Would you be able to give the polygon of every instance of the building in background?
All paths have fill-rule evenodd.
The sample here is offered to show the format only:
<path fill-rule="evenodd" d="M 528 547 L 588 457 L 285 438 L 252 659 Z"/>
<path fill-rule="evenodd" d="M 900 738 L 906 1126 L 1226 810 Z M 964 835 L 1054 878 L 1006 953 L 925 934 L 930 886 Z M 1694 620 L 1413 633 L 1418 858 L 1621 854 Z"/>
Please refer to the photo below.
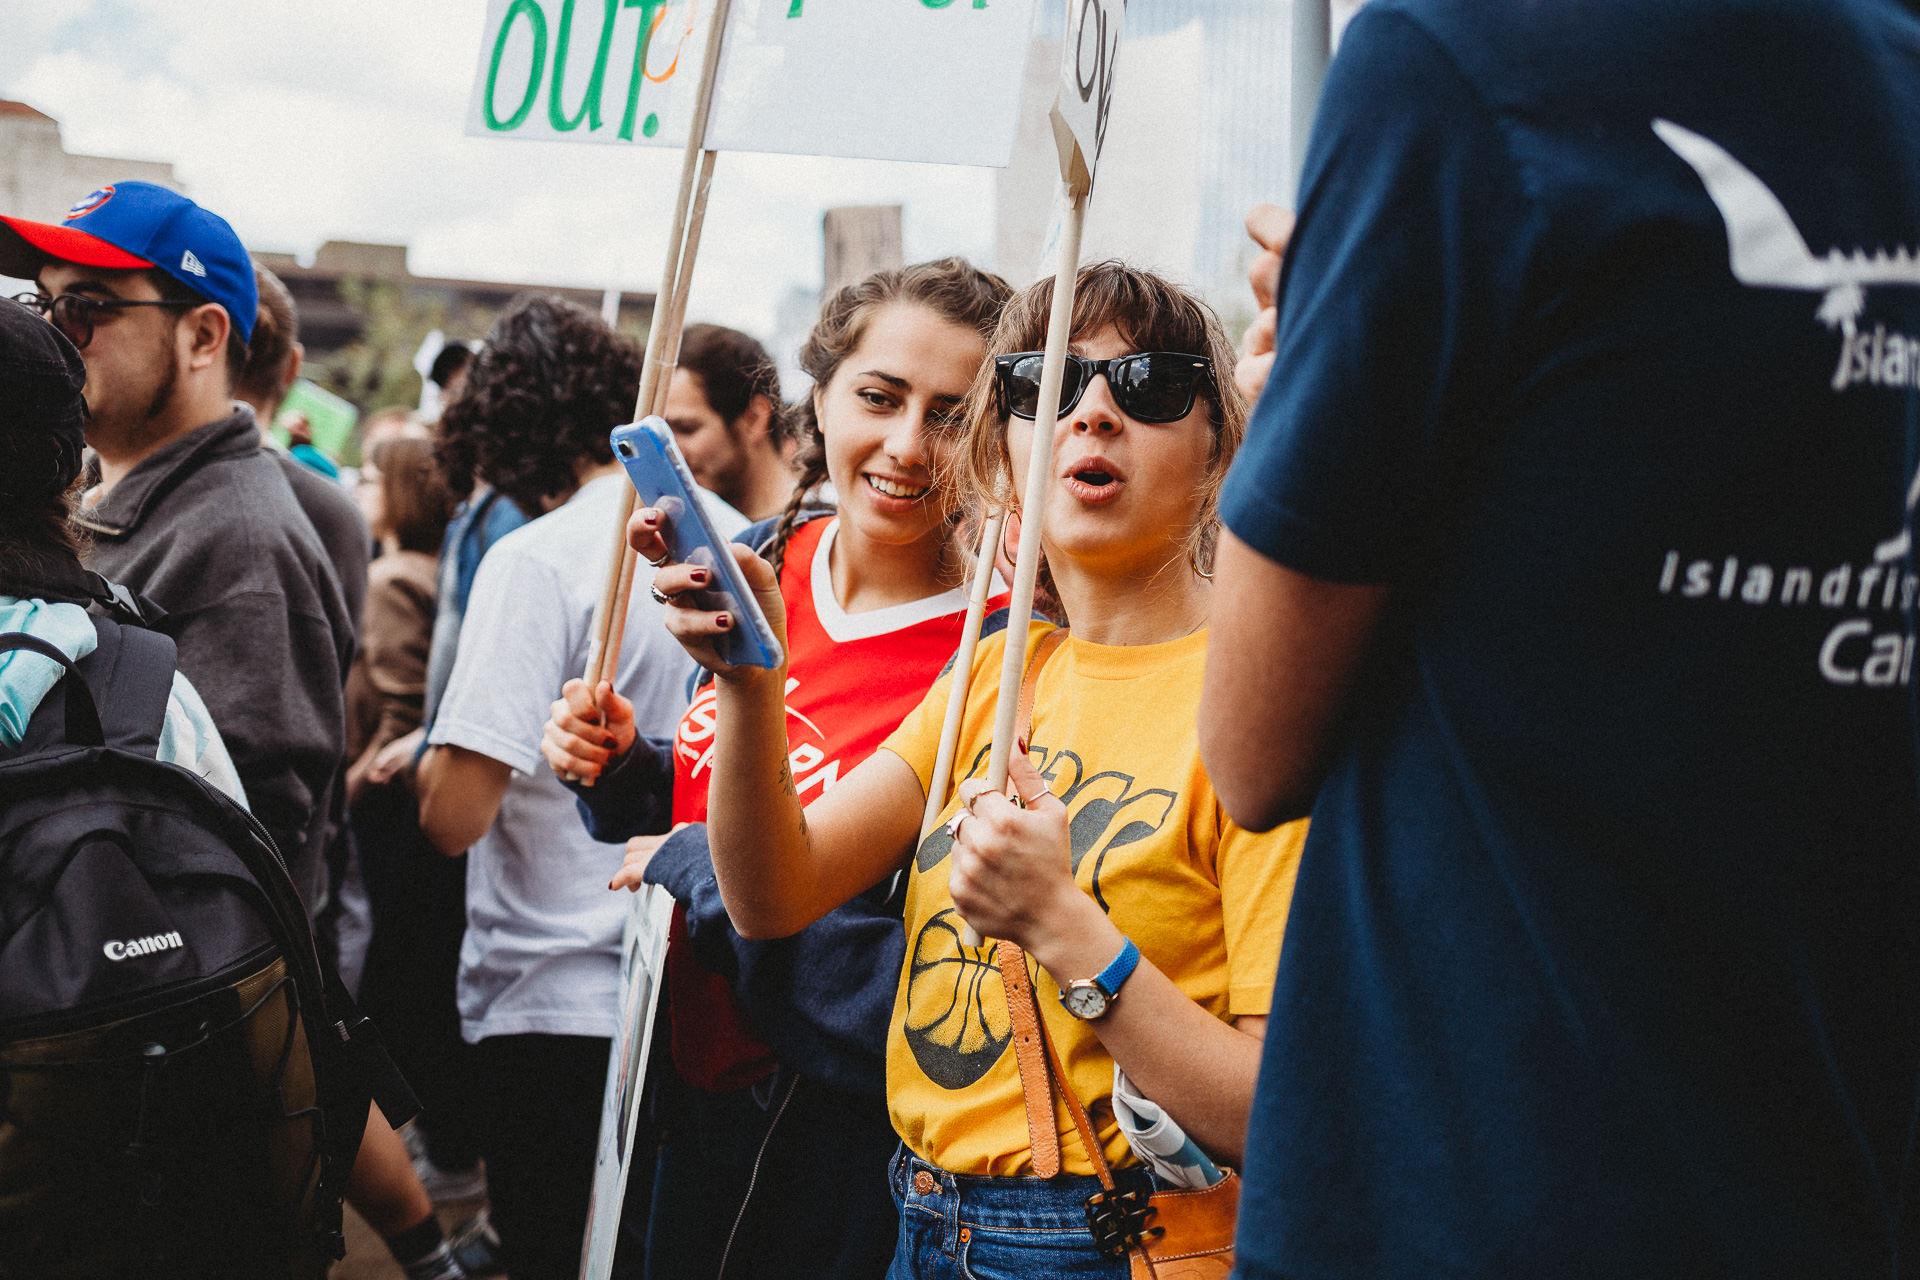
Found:
<path fill-rule="evenodd" d="M 897 204 L 870 206 L 844 206 L 827 209 L 822 219 L 824 248 L 823 271 L 823 297 L 878 271 L 899 269 L 903 264 L 902 207 Z"/>
<path fill-rule="evenodd" d="M 1083 262 L 1113 256 L 1155 268 L 1198 290 L 1233 323 L 1251 310 L 1244 277 L 1252 255 L 1243 227 L 1246 210 L 1262 200 L 1288 204 L 1288 81 L 1291 5 L 1280 0 L 1155 0 L 1129 6 L 1115 79 L 1114 102 L 1083 242 Z M 997 269 L 1020 285 L 1051 272 L 1058 173 L 1048 116 L 1058 78 L 1063 18 L 1051 6 L 1029 54 L 1015 162 L 996 178 L 995 251 Z"/>
<path fill-rule="evenodd" d="M 1147 0 L 1127 5 L 1110 124 L 1083 241 L 1083 262 L 1111 256 L 1153 267 L 1194 288 L 1219 311 L 1235 335 L 1253 311 L 1246 276 L 1254 253 L 1243 228 L 1246 211 L 1261 201 L 1292 207 L 1290 139 L 1291 0 Z M 996 175 L 995 269 L 1021 285 L 1053 271 L 1057 167 L 1048 116 L 1058 80 L 1064 9 L 1049 2 L 1029 55 L 1015 163 Z M 1331 24 L 1335 41 L 1365 0 L 1331 0 Z"/>
<path fill-rule="evenodd" d="M 825 289 L 791 286 L 777 304 L 773 330 L 763 339 L 778 368 L 783 397 L 792 400 L 808 393 L 813 383 L 800 367 L 798 357 L 818 318 L 824 297 L 877 271 L 904 266 L 902 205 L 892 205 L 840 206 L 827 209 L 822 216 L 822 277 Z"/>
<path fill-rule="evenodd" d="M 477 337 L 512 299 L 529 291 L 558 295 L 600 314 L 604 292 L 595 289 L 413 276 L 408 267 L 406 246 L 335 240 L 324 243 L 305 266 L 292 253 L 256 252 L 255 259 L 282 279 L 298 306 L 302 341 L 310 358 L 324 359 L 368 337 L 372 295 L 388 293 L 398 305 L 437 313 L 451 337 Z M 627 291 L 621 295 L 617 327 L 643 337 L 652 316 L 654 294 Z"/>
<path fill-rule="evenodd" d="M 1194 230 L 1194 285 L 1218 307 L 1251 306 L 1246 290 L 1246 272 L 1253 255 L 1243 224 L 1247 210 L 1262 201 L 1292 205 L 1289 96 L 1292 5 L 1281 0 L 1156 0 L 1126 8 L 1126 38 L 1152 39 L 1199 25 L 1195 134 L 1175 140 L 1177 146 L 1192 146 L 1197 170 L 1197 224 Z M 1116 92 L 1125 91 L 1129 74 L 1146 79 L 1156 70 L 1151 59 L 1129 65 L 1122 53 Z"/>
<path fill-rule="evenodd" d="M 282 279 L 297 305 L 310 377 L 365 412 L 393 405 L 413 405 L 420 401 L 421 383 L 413 358 L 426 334 L 436 331 L 453 340 L 475 341 L 483 337 L 498 312 L 523 293 L 554 294 L 604 316 L 602 290 L 534 284 L 415 276 L 408 267 L 406 246 L 328 240 L 305 265 L 292 253 L 257 252 L 255 259 Z M 653 313 L 654 295 L 642 290 L 620 294 L 616 326 L 643 341 Z"/>
<path fill-rule="evenodd" d="M 170 163 L 72 154 L 65 151 L 57 121 L 25 103 L 0 99 L 0 214 L 44 222 L 58 222 L 74 204 L 94 190 L 114 182 L 140 180 L 178 190 L 182 189 Z"/>

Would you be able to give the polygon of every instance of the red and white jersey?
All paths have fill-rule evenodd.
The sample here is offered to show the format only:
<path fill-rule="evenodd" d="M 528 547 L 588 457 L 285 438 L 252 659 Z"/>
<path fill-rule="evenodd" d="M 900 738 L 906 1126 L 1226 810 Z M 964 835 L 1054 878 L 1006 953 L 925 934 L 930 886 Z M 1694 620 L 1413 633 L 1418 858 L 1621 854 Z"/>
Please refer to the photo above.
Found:
<path fill-rule="evenodd" d="M 964 589 L 957 589 L 921 600 L 854 615 L 843 612 L 833 593 L 828 560 L 839 523 L 835 517 L 801 525 L 790 538 L 781 575 L 790 652 L 786 704 L 791 769 L 802 804 L 815 800 L 880 745 L 918 703 L 957 649 L 968 603 Z M 705 821 L 716 715 L 716 691 L 710 682 L 698 691 L 675 734 L 673 818 L 676 822 Z M 1006 606 L 1004 593 L 990 601 L 989 611 Z"/>

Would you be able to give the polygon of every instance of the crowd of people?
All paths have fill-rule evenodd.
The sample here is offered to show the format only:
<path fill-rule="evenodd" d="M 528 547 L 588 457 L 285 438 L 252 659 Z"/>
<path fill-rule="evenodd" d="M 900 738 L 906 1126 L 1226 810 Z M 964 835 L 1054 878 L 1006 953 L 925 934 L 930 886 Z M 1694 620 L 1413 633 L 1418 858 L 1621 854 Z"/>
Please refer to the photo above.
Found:
<path fill-rule="evenodd" d="M 1893 1276 L 1920 1254 L 1911 1186 L 1920 1098 L 1920 899 L 1910 482 L 1919 454 L 1920 281 L 1908 268 L 1920 215 L 1920 16 L 1896 0 L 1558 6 L 1373 0 L 1345 32 L 1305 163 L 1300 218 L 1268 205 L 1249 216 L 1257 317 L 1237 343 L 1191 290 L 1124 261 L 1083 265 L 1075 280 L 1032 621 L 1009 625 L 1022 491 L 1036 445 L 1055 279 L 1020 288 L 953 256 L 880 272 L 828 294 L 798 360 L 811 385 L 790 404 L 760 343 L 716 324 L 685 329 L 663 415 L 781 648 L 774 667 L 730 666 L 721 639 L 745 620 L 703 607 L 714 570 L 673 560 L 669 512 L 641 503 L 624 533 L 641 566 L 612 666 L 584 681 L 626 478 L 608 434 L 636 416 L 641 347 L 571 302 L 528 295 L 434 364 L 440 411 L 369 414 L 352 472 L 266 434 L 303 361 L 293 300 L 220 218 L 174 192 L 132 181 L 92 193 L 59 226 L 0 218 L 0 268 L 36 290 L 0 307 L 0 627 L 40 646 L 0 654 L 0 759 L 40 740 L 66 665 L 107 661 L 88 608 L 145 617 L 178 651 L 154 753 L 254 814 L 296 885 L 326 959 L 383 1037 L 422 1110 L 402 1133 L 374 1106 L 343 1194 L 413 1278 L 577 1276 L 615 1036 L 627 891 L 652 886 L 673 900 L 663 996 L 612 1273 L 624 1277 L 1409 1276 Z M 1006 514 L 979 645 L 961 668 L 976 538 Z M 1002 668 L 1012 645 L 1024 674 L 1004 789 L 989 783 Z M 433 1203 L 485 1195 L 485 1211 L 449 1238 Z M 959 684 L 951 787 L 930 797 Z"/>

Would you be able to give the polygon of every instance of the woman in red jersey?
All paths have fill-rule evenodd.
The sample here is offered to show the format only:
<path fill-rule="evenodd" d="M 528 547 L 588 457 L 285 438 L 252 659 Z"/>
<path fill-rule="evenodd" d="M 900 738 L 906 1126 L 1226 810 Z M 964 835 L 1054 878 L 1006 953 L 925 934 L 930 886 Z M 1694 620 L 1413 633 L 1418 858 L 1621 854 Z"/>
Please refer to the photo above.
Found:
<path fill-rule="evenodd" d="M 712 684 L 699 689 L 670 746 L 639 741 L 617 697 L 600 726 L 584 683 L 574 681 L 555 705 L 543 748 L 554 769 L 598 780 L 579 793 L 596 834 L 608 839 L 667 829 L 666 780 L 671 770 L 671 838 L 633 840 L 616 888 L 661 883 L 679 903 L 669 954 L 668 984 L 675 1097 L 668 1109 L 648 1236 L 648 1274 L 658 1276 L 882 1276 L 893 1251 L 897 1223 L 884 1172 L 895 1141 L 883 1101 L 886 1023 L 903 954 L 901 899 L 888 878 L 791 940 L 747 943 L 727 923 L 705 845 L 704 828 L 715 716 Z M 777 565 L 789 619 L 786 717 L 792 775 L 802 797 L 818 796 L 867 757 L 922 698 L 956 648 L 965 616 L 964 551 L 953 537 L 957 508 L 942 480 L 962 404 L 1009 289 L 956 258 L 873 275 L 831 297 L 800 358 L 816 385 L 797 409 L 801 478 L 785 514 L 742 535 Z M 807 494 L 829 480 L 839 511 L 807 507 Z"/>

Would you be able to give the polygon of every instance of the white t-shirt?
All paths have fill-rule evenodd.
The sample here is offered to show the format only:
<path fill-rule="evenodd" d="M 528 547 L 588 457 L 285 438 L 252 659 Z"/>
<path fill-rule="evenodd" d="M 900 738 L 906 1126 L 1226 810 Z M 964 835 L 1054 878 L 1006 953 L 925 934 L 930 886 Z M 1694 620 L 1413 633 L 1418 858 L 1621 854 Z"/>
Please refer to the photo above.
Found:
<path fill-rule="evenodd" d="M 464 1039 L 527 1033 L 612 1037 L 617 1029 L 619 943 L 628 901 L 605 887 L 623 859 L 623 845 L 597 842 L 588 837 L 572 796 L 547 767 L 538 746 L 551 703 L 563 683 L 583 670 L 625 476 L 592 480 L 566 504 L 500 539 L 483 559 L 474 581 L 455 666 L 429 742 L 472 749 L 514 769 L 494 824 L 468 853 L 467 918 L 456 991 Z M 686 706 L 686 683 L 694 663 L 663 629 L 662 608 L 642 586 L 632 593 L 615 686 L 633 702 L 638 732 L 669 737 Z M 748 521 L 720 499 L 705 495 L 721 536 L 733 537 Z"/>

